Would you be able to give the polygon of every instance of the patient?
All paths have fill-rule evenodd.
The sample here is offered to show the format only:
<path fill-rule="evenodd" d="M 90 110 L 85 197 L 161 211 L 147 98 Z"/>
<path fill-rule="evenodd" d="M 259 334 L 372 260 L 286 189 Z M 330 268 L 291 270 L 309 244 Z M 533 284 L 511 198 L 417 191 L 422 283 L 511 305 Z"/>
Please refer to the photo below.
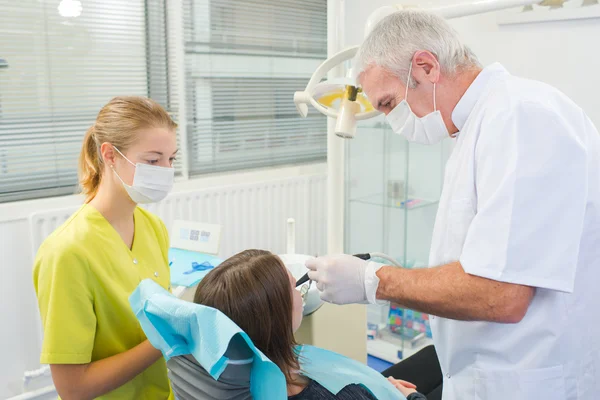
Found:
<path fill-rule="evenodd" d="M 294 333 L 300 325 L 302 318 L 302 299 L 299 291 L 295 289 L 295 280 L 279 258 L 267 251 L 255 250 L 247 250 L 230 258 L 212 271 L 199 283 L 194 299 L 195 303 L 219 309 L 247 333 L 255 345 L 259 349 L 280 368 L 286 378 L 288 399 L 298 400 L 323 399 L 371 400 L 376 398 L 361 385 L 348 385 L 335 396 L 318 383 L 299 374 L 300 365 L 294 349 L 296 345 Z"/>

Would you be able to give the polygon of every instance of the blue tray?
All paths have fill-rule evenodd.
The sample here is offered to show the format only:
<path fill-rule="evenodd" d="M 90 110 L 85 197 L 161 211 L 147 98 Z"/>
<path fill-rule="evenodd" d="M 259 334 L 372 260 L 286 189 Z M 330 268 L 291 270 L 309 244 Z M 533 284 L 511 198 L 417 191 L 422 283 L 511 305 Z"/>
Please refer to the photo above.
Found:
<path fill-rule="evenodd" d="M 206 274 L 210 272 L 212 268 L 200 271 L 192 268 L 193 263 L 202 264 L 207 262 L 216 267 L 224 261 L 212 255 L 174 248 L 169 249 L 169 258 L 171 265 L 171 286 L 179 286 L 192 287 L 199 283 Z"/>

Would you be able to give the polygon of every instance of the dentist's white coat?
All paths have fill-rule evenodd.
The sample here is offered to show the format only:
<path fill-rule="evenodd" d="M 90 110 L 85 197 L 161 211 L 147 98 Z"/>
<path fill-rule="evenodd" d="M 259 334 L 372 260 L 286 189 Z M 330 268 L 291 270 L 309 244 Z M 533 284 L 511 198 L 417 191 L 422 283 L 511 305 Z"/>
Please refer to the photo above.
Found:
<path fill-rule="evenodd" d="M 536 287 L 536 293 L 524 319 L 519 324 L 503 324 L 486 322 L 464 322 L 438 318 L 432 320 L 433 336 L 444 374 L 444 400 L 592 400 L 600 398 L 600 136 L 584 112 L 564 95 L 548 85 L 512 76 L 498 63 L 483 70 L 459 102 L 452 115 L 453 121 L 460 131 L 446 169 L 444 185 L 434 231 L 429 265 L 441 265 L 459 259 L 467 273 L 495 280 Z"/>

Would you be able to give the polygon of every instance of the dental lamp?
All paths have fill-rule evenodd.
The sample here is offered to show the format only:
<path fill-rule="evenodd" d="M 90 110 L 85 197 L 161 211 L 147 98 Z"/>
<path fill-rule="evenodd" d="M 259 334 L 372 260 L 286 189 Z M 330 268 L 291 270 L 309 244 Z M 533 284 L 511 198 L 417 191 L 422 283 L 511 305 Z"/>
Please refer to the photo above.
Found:
<path fill-rule="evenodd" d="M 313 74 L 304 91 L 299 91 L 294 94 L 294 103 L 301 116 L 306 117 L 308 113 L 308 104 L 312 105 L 316 110 L 329 117 L 337 119 L 334 130 L 336 135 L 342 138 L 354 138 L 356 131 L 357 121 L 371 118 L 380 114 L 369 102 L 358 83 L 351 67 L 346 76 L 323 81 L 328 72 L 340 64 L 353 59 L 360 46 L 354 46 L 345 49 L 335 54 L 322 63 Z M 438 14 L 447 19 L 479 14 L 505 9 L 536 4 L 544 6 L 553 6 L 557 3 L 561 4 L 568 0 L 508 0 L 479 0 L 470 2 L 427 9 Z M 369 16 L 365 28 L 365 37 L 369 34 L 376 24 L 386 17 L 400 10 L 408 8 L 416 8 L 399 5 L 392 5 L 378 8 Z"/>

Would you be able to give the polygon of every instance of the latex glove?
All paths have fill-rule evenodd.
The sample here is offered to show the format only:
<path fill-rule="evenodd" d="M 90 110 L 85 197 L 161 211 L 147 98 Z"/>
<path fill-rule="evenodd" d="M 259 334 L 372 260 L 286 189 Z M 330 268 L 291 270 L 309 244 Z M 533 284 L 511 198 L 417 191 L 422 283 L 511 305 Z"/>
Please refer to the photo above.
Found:
<path fill-rule="evenodd" d="M 306 262 L 306 267 L 310 270 L 308 274 L 309 278 L 315 282 L 320 293 L 321 299 L 334 304 L 367 303 L 376 304 L 376 293 L 379 282 L 379 279 L 376 274 L 377 270 L 384 265 L 367 261 L 348 255 L 343 255 L 327 256 L 311 259 Z"/>

